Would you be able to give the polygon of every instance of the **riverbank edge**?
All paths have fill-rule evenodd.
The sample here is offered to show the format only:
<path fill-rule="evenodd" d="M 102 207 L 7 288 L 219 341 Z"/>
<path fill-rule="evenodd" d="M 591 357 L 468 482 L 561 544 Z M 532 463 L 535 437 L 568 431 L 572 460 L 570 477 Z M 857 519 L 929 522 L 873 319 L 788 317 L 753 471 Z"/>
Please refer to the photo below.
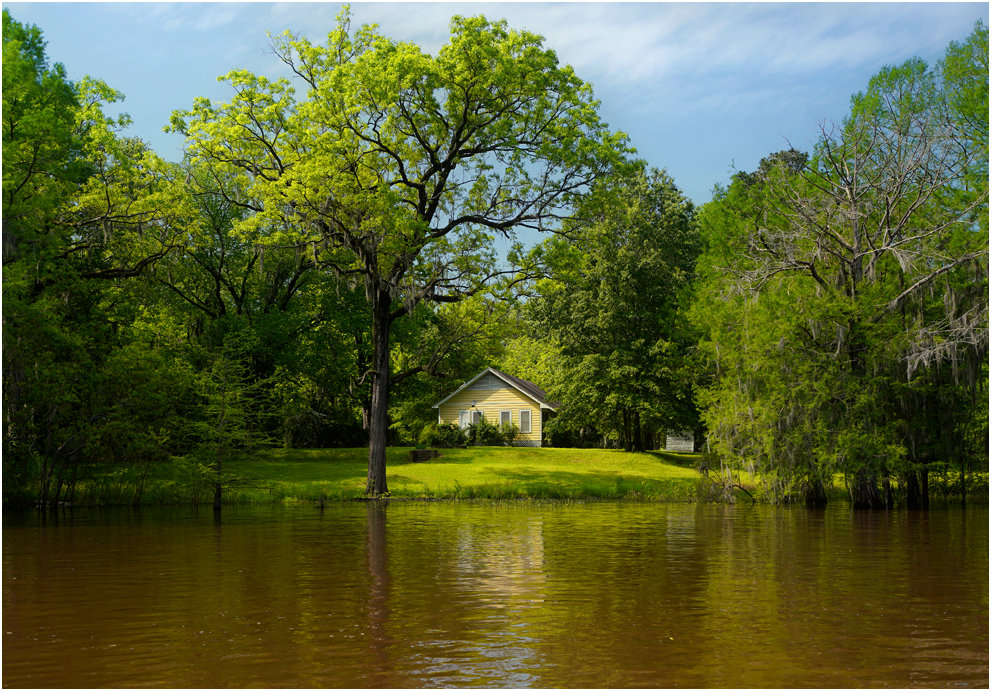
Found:
<path fill-rule="evenodd" d="M 373 499 L 365 496 L 365 448 L 309 450 L 295 449 L 269 449 L 226 465 L 221 506 L 264 505 L 324 505 L 337 502 L 400 501 L 411 502 L 457 501 L 650 502 L 669 503 L 732 502 L 741 504 L 766 503 L 759 481 L 747 478 L 729 499 L 699 470 L 701 455 L 659 452 L 629 453 L 618 450 L 553 448 L 477 447 L 442 451 L 442 458 L 426 463 L 412 462 L 409 448 L 389 448 L 387 477 L 391 493 Z M 88 507 L 133 506 L 207 506 L 212 505 L 214 478 L 209 467 L 175 463 L 154 468 L 134 468 L 130 474 L 119 471 L 94 476 L 79 486 L 72 502 L 60 502 L 57 506 Z M 968 503 L 988 504 L 987 474 L 976 474 L 978 482 L 965 498 Z M 5 494 L 3 508 L 13 510 L 38 506 L 28 492 L 14 499 Z M 829 502 L 847 502 L 850 496 L 841 482 L 828 490 Z M 960 502 L 960 496 L 934 494 L 935 502 Z"/>

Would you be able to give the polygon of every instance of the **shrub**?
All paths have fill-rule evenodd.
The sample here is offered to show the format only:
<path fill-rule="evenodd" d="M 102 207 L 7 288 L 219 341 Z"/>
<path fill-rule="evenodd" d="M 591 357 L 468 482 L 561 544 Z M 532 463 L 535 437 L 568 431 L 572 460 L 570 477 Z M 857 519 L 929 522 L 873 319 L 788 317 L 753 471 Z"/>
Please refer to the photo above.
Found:
<path fill-rule="evenodd" d="M 490 446 L 498 446 L 503 444 L 503 436 L 498 426 L 488 422 L 484 417 L 482 420 L 469 426 L 467 433 L 468 443 L 473 445 Z"/>
<path fill-rule="evenodd" d="M 433 423 L 428 423 L 423 426 L 416 439 L 415 445 L 419 450 L 434 445 L 437 437 L 437 424 Z"/>
<path fill-rule="evenodd" d="M 519 435 L 519 427 L 513 423 L 497 425 L 489 422 L 484 418 L 477 423 L 470 425 L 467 431 L 468 443 L 481 446 L 511 446 Z"/>
<path fill-rule="evenodd" d="M 503 445 L 512 446 L 518 437 L 520 432 L 519 427 L 513 423 L 504 423 L 499 427 L 503 437 Z"/>
<path fill-rule="evenodd" d="M 456 425 L 452 424 L 438 424 L 433 430 L 433 435 L 429 437 L 429 445 L 441 448 L 462 448 L 466 447 L 468 443 L 468 439 L 464 431 Z"/>

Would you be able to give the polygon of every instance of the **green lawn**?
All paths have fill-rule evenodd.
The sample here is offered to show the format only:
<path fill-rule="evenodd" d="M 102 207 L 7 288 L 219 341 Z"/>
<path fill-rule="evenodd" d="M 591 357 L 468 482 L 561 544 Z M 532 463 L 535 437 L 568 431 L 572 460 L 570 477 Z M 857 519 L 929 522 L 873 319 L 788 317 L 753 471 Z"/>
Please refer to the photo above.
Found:
<path fill-rule="evenodd" d="M 657 452 L 637 453 L 597 449 L 476 447 L 442 451 L 442 457 L 427 463 L 410 463 L 409 448 L 387 448 L 387 479 L 391 497 L 411 499 L 523 499 L 576 500 L 589 499 L 673 501 L 677 502 L 719 500 L 709 483 L 696 471 L 700 455 Z M 224 470 L 229 482 L 223 497 L 226 504 L 338 501 L 363 498 L 367 465 L 367 448 L 313 450 L 269 450 L 256 457 L 226 464 Z M 199 473 L 188 464 L 179 463 L 119 469 L 82 480 L 77 487 L 74 505 L 125 505 L 139 502 L 146 505 L 209 504 L 212 498 L 212 475 Z M 957 472 L 931 474 L 931 500 L 957 500 L 959 489 Z M 988 472 L 968 474 L 968 502 L 988 502 Z M 845 480 L 840 475 L 828 493 L 832 500 L 846 500 Z M 764 495 L 755 478 L 743 479 L 749 493 L 761 501 Z M 751 499 L 742 493 L 738 497 L 743 501 Z"/>
<path fill-rule="evenodd" d="M 408 447 L 387 449 L 387 480 L 390 498 L 428 499 L 517 499 L 576 499 L 593 498 L 692 501 L 696 496 L 698 456 L 658 452 L 640 453 L 595 449 L 477 447 L 441 451 L 442 456 L 428 463 L 410 463 Z M 363 497 L 366 476 L 367 449 L 360 449 L 272 450 L 260 459 L 229 466 L 229 470 L 243 478 L 244 486 L 231 488 L 225 498 L 228 503 L 339 500 Z"/>

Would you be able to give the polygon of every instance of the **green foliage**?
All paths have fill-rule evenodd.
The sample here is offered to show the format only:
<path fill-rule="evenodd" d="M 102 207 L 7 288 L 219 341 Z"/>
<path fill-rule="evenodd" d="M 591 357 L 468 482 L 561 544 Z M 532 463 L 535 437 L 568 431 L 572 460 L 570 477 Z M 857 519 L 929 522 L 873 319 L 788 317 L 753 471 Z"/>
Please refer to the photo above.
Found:
<path fill-rule="evenodd" d="M 456 303 L 439 305 L 431 309 L 421 305 L 406 319 L 395 323 L 391 335 L 393 343 L 391 358 L 392 367 L 390 417 L 393 422 L 390 429 L 396 433 L 400 443 L 417 444 L 426 421 L 436 418 L 437 414 L 434 404 L 469 378 L 491 364 L 504 349 L 503 342 L 508 325 L 512 323 L 511 304 L 489 293 L 467 297 Z"/>
<path fill-rule="evenodd" d="M 430 429 L 428 437 L 424 441 L 427 446 L 443 448 L 465 448 L 469 442 L 465 432 L 458 425 L 441 423 Z"/>
<path fill-rule="evenodd" d="M 19 24 L 5 8 L 3 16 L 3 253 L 5 266 L 15 257 L 42 250 L 53 220 L 66 198 L 72 194 L 74 186 L 85 180 L 89 168 L 82 156 L 84 145 L 82 134 L 77 128 L 80 106 L 75 90 L 61 64 L 49 66 L 45 52 L 45 44 L 39 27 Z"/>
<path fill-rule="evenodd" d="M 551 425 L 552 433 L 571 432 L 583 436 L 585 430 L 616 431 L 624 438 L 626 448 L 643 446 L 642 429 L 662 432 L 667 428 L 693 427 L 695 419 L 691 388 L 693 363 L 688 356 L 694 338 L 686 327 L 682 311 L 700 245 L 694 209 L 665 173 L 655 171 L 612 181 L 596 190 L 580 211 L 580 219 L 568 227 L 564 236 L 546 241 L 539 251 L 550 268 L 551 278 L 538 283 L 539 296 L 527 304 L 526 313 L 532 324 L 531 333 L 551 342 L 552 346 L 534 349 L 538 363 L 520 363 L 521 369 L 534 371 L 554 399 L 562 403 L 562 414 Z M 526 348 L 533 345 L 534 336 L 520 344 Z"/>
<path fill-rule="evenodd" d="M 504 423 L 499 424 L 499 432 L 502 440 L 502 444 L 509 446 L 514 445 L 520 434 L 519 426 L 515 423 Z"/>
<path fill-rule="evenodd" d="M 49 68 L 40 29 L 19 24 L 5 11 L 3 17 L 4 51 L 3 128 L 4 495 L 6 500 L 30 498 L 44 504 L 71 501 L 76 487 L 106 464 L 138 459 L 153 462 L 167 456 L 170 443 L 163 431 L 176 407 L 144 384 L 159 381 L 164 360 L 135 358 L 135 351 L 120 350 L 125 344 L 119 331 L 117 279 L 135 275 L 169 250 L 181 212 L 171 170 L 137 141 L 118 136 L 127 116 L 112 120 L 102 113 L 103 104 L 120 98 L 110 87 L 89 79 L 71 85 L 60 65 Z M 134 380 L 126 398 L 110 398 L 127 376 Z M 136 427 L 130 441 L 116 439 L 128 424 Z"/>
<path fill-rule="evenodd" d="M 987 418 L 971 431 L 976 393 L 985 399 L 988 367 L 987 109 L 978 108 L 988 81 L 987 29 L 979 26 L 964 48 L 954 43 L 940 69 L 931 71 L 920 59 L 882 69 L 852 101 L 850 116 L 838 127 L 826 130 L 811 159 L 794 150 L 771 155 L 752 173 L 741 173 L 699 213 L 706 248 L 700 262 L 693 321 L 706 333 L 700 348 L 710 364 L 709 380 L 701 381 L 698 395 L 711 446 L 728 468 L 757 475 L 773 502 L 801 498 L 820 505 L 836 474 L 842 475 L 855 506 L 891 506 L 896 488 L 901 487 L 910 506 L 926 506 L 928 470 L 953 459 L 964 467 L 987 466 L 987 451 L 969 447 L 966 440 L 987 437 Z"/>
<path fill-rule="evenodd" d="M 470 425 L 465 433 L 468 445 L 489 446 L 511 446 L 519 435 L 519 427 L 512 423 L 495 424 L 483 419 Z"/>
<path fill-rule="evenodd" d="M 234 177 L 249 214 L 233 222 L 241 236 L 314 251 L 324 268 L 362 284 L 368 303 L 371 350 L 371 392 L 364 410 L 370 433 L 369 494 L 385 493 L 385 453 L 390 387 L 410 371 L 392 373 L 392 326 L 404 317 L 420 318 L 418 306 L 452 302 L 489 290 L 506 290 L 521 267 L 503 271 L 495 266 L 494 233 L 511 236 L 516 227 L 552 228 L 594 181 L 626 163 L 627 139 L 600 122 L 590 86 L 577 78 L 536 35 L 481 18 L 453 18 L 450 41 L 433 57 L 414 45 L 390 40 L 368 25 L 352 32 L 347 7 L 323 47 L 288 32 L 274 39 L 275 53 L 297 77 L 301 98 L 287 79 L 271 80 L 238 69 L 223 77 L 235 91 L 230 103 L 219 104 L 199 98 L 189 110 L 173 113 L 172 128 L 186 136 L 189 161 L 219 179 Z M 437 372 L 437 351 L 414 371 Z"/>
<path fill-rule="evenodd" d="M 264 447 L 371 446 L 380 464 L 367 489 L 385 491 L 386 466 L 405 462 L 386 442 L 454 449 L 452 458 L 500 467 L 457 477 L 427 464 L 422 488 L 390 474 L 404 496 L 435 493 L 460 497 L 688 497 L 713 491 L 639 477 L 624 466 L 573 479 L 564 468 L 506 466 L 465 445 L 512 445 L 520 431 L 483 422 L 466 431 L 433 423 L 437 400 L 490 363 L 539 384 L 564 406 L 544 431 L 555 444 L 647 446 L 667 428 L 698 428 L 697 402 L 712 451 L 724 462 L 718 494 L 742 485 L 760 498 L 820 500 L 842 488 L 860 505 L 889 504 L 893 492 L 919 503 L 926 495 L 981 494 L 988 444 L 988 29 L 981 23 L 932 69 L 919 60 L 883 68 L 852 101 L 849 117 L 824 135 L 810 155 L 793 150 L 772 154 L 696 211 L 666 174 L 632 167 L 626 137 L 602 124 L 592 91 L 533 34 L 480 18 L 454 18 L 449 43 L 433 56 L 364 27 L 352 31 L 346 9 L 324 46 L 285 33 L 273 42 L 295 83 L 232 71 L 230 103 L 197 102 L 173 116 L 173 128 L 187 136 L 187 158 L 181 166 L 165 162 L 123 131 L 130 121 L 103 111 L 124 96 L 96 79 L 70 83 L 62 66 L 48 64 L 41 29 L 20 24 L 3 11 L 3 494 L 5 503 L 127 503 L 329 497 L 360 496 L 363 469 L 312 475 L 290 487 L 264 475 Z M 496 234 L 512 241 L 517 227 L 560 232 L 528 253 L 514 242 L 504 265 L 496 262 Z"/>

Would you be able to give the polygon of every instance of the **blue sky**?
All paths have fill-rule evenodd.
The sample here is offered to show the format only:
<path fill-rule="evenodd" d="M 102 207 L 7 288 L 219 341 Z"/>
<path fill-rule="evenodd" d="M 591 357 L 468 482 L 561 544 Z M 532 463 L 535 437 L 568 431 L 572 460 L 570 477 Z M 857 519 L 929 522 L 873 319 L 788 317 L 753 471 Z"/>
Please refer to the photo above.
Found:
<path fill-rule="evenodd" d="M 989 3 L 527 3 L 371 3 L 352 3 L 353 24 L 376 22 L 386 36 L 415 42 L 433 53 L 447 40 L 449 16 L 483 14 L 541 34 L 563 63 L 571 64 L 579 76 L 593 84 L 606 122 L 629 135 L 640 156 L 657 168 L 666 168 L 685 193 L 698 204 L 709 201 L 714 184 L 725 184 L 734 170 L 753 170 L 763 156 L 791 145 L 809 151 L 823 122 L 842 119 L 851 98 L 880 67 L 918 56 L 932 63 L 940 58 L 950 40 L 964 40 L 979 19 L 988 23 Z M 162 132 L 172 110 L 189 107 L 197 95 L 225 101 L 230 93 L 215 78 L 237 67 L 272 76 L 284 75 L 282 64 L 268 51 L 268 36 L 290 28 L 320 42 L 333 25 L 339 3 L 143 3 L 34 3 L 4 2 L 17 21 L 38 25 L 44 32 L 51 61 L 62 62 L 73 80 L 89 73 L 126 94 L 122 109 L 135 119 L 131 134 L 142 137 L 163 157 L 178 161 L 182 139 Z"/>

